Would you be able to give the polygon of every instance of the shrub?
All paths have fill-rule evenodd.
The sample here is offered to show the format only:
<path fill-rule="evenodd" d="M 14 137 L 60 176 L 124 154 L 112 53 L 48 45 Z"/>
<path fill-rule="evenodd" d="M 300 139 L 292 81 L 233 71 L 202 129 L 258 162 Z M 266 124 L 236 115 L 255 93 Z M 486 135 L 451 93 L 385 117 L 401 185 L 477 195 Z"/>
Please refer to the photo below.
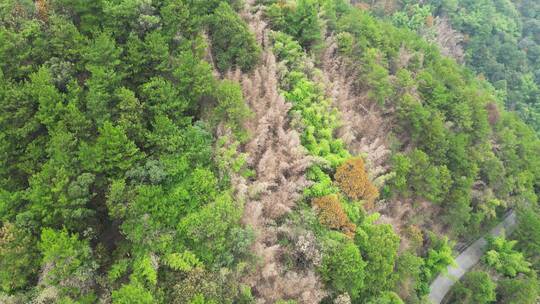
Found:
<path fill-rule="evenodd" d="M 494 102 L 489 102 L 491 103 L 486 104 L 486 109 L 488 113 L 488 118 L 489 124 L 493 126 L 497 124 L 499 122 L 501 114 L 497 106 Z"/>
<path fill-rule="evenodd" d="M 442 271 L 445 271 L 446 267 L 450 265 L 454 265 L 455 263 L 452 252 L 453 243 L 449 242 L 447 237 L 440 237 L 435 234 L 430 232 L 429 235 L 430 243 L 425 260 L 423 270 L 423 274 L 425 281 L 429 281 Z"/>
<path fill-rule="evenodd" d="M 396 270 L 397 277 L 395 290 L 399 293 L 400 297 L 404 299 L 409 303 L 417 303 L 418 291 L 422 284 L 422 269 L 425 261 L 420 257 L 411 252 L 407 251 L 399 256 L 396 262 Z"/>
<path fill-rule="evenodd" d="M 41 234 L 41 238 L 38 244 L 40 250 L 43 257 L 42 262 L 43 270 L 42 277 L 44 284 L 52 286 L 59 287 L 61 296 L 68 296 L 74 298 L 81 298 L 92 297 L 93 293 L 91 288 L 94 277 L 95 265 L 92 255 L 92 250 L 87 240 L 80 240 L 78 234 L 71 234 L 65 230 L 54 230 L 50 228 L 44 228 Z"/>

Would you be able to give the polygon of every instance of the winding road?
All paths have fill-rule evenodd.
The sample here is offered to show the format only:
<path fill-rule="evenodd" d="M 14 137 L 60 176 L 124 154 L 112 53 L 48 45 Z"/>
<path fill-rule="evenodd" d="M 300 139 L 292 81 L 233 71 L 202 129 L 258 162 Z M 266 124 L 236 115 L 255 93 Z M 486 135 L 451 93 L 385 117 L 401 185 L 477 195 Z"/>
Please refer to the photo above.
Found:
<path fill-rule="evenodd" d="M 449 266 L 446 273 L 440 273 L 430 286 L 430 290 L 429 299 L 433 304 L 437 304 L 441 303 L 445 296 L 449 291 L 455 282 L 457 281 L 478 262 L 483 255 L 487 244 L 486 238 L 482 237 L 474 242 L 455 259 L 456 265 L 454 266 Z M 512 232 L 517 222 L 515 211 L 511 211 L 504 219 L 504 220 L 495 227 L 489 232 L 489 235 L 494 236 L 500 236 L 505 230 L 507 234 Z"/>

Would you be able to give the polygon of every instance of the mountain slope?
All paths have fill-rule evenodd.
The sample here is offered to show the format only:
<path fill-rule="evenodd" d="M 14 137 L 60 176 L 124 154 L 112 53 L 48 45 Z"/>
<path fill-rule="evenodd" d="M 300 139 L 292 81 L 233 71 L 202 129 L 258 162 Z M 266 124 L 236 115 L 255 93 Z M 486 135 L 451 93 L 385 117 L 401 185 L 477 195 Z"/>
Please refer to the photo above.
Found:
<path fill-rule="evenodd" d="M 502 109 L 497 91 L 480 77 L 441 54 L 438 48 L 414 33 L 373 16 L 364 6 L 357 7 L 344 0 L 313 0 L 281 1 L 103 0 L 90 3 L 80 0 L 23 1 L 9 0 L 0 6 L 0 134 L 2 161 L 0 176 L 0 302 L 13 303 L 419 303 L 427 300 L 430 282 L 453 261 L 452 246 L 484 233 L 510 207 L 526 214 L 527 223 L 537 223 L 537 191 L 540 187 L 540 143 L 534 131 L 513 114 Z M 520 229 L 515 233 L 532 245 L 539 240 L 537 236 Z M 527 258 L 535 263 L 535 246 L 522 246 Z M 519 275 L 533 280 L 535 270 Z M 500 296 L 513 297 L 509 287 Z"/>

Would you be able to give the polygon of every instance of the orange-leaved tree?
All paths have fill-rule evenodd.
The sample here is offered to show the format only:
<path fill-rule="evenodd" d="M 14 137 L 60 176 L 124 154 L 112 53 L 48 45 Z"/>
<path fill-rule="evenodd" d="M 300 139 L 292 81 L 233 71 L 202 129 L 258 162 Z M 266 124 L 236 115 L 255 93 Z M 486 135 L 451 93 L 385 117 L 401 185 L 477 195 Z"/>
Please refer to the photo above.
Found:
<path fill-rule="evenodd" d="M 47 0 L 37 0 L 35 3 L 36 8 L 38 17 L 41 21 L 46 22 L 48 21 L 49 11 L 49 5 Z"/>
<path fill-rule="evenodd" d="M 364 199 L 367 203 L 366 207 L 372 206 L 373 202 L 379 195 L 378 190 L 369 179 L 368 175 L 365 169 L 364 160 L 360 157 L 356 157 L 349 159 L 340 166 L 337 169 L 334 177 L 340 189 L 350 198 L 354 200 Z"/>
<path fill-rule="evenodd" d="M 341 230 L 343 232 L 348 236 L 352 238 L 356 231 L 356 225 L 350 221 L 347 215 L 342 208 L 340 200 L 337 194 L 333 194 L 328 195 L 316 198 L 313 199 L 312 204 L 318 212 L 319 220 L 321 224 L 331 229 Z"/>

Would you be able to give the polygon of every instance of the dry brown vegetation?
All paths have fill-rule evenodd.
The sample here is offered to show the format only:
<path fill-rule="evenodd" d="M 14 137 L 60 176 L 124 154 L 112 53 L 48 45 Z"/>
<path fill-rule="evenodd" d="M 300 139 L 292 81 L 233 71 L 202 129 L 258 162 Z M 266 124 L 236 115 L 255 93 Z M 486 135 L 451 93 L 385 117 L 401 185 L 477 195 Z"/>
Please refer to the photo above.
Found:
<path fill-rule="evenodd" d="M 389 14 L 391 14 L 396 11 L 399 7 L 399 1 L 393 0 L 366 0 L 362 1 L 354 0 L 350 2 L 355 5 L 355 6 L 365 10 L 370 10 L 368 9 L 374 10 L 381 11 L 388 15 Z"/>
<path fill-rule="evenodd" d="M 402 252 L 408 249 L 414 249 L 418 243 L 418 235 L 426 231 L 432 231 L 438 234 L 446 234 L 442 222 L 433 220 L 438 218 L 442 212 L 442 208 L 439 206 L 430 202 L 423 201 L 419 202 L 397 198 L 392 200 L 385 206 L 381 206 L 376 210 L 382 214 L 378 221 L 379 224 L 390 224 L 394 230 L 400 237 L 401 241 L 399 251 Z M 411 231 L 411 226 L 415 226 Z"/>
<path fill-rule="evenodd" d="M 242 15 L 248 22 L 258 41 L 264 48 L 261 64 L 249 75 L 238 71 L 228 73 L 226 77 L 241 84 L 245 100 L 254 114 L 246 124 L 246 128 L 250 134 L 250 140 L 240 148 L 248 157 L 248 166 L 255 171 L 254 177 L 248 180 L 236 177 L 237 197 L 246 201 L 243 219 L 243 223 L 254 228 L 256 232 L 256 238 L 251 250 L 259 259 L 258 267 L 242 280 L 251 287 L 259 303 L 273 303 L 281 299 L 293 299 L 300 303 L 318 303 L 326 294 L 323 286 L 314 270 L 313 264 L 319 263 L 320 259 L 314 236 L 276 224 L 276 220 L 287 214 L 301 197 L 301 191 L 310 184 L 305 175 L 305 171 L 313 162 L 301 144 L 298 132 L 293 129 L 288 114 L 291 107 L 278 92 L 276 59 L 267 46 L 266 24 L 260 19 L 260 14 L 248 9 Z M 286 268 L 283 264 L 284 255 L 292 255 L 304 263 L 310 264 L 304 267 Z M 293 244 L 292 248 L 286 248 L 278 244 L 278 239 L 286 237 Z"/>
<path fill-rule="evenodd" d="M 429 41 L 435 44 L 439 47 L 441 54 L 445 56 L 454 58 L 458 63 L 463 63 L 465 54 L 462 45 L 464 40 L 464 36 L 460 32 L 453 29 L 447 17 L 436 17 L 433 21 L 433 26 L 428 29 L 431 33 L 426 32 L 421 34 Z"/>
<path fill-rule="evenodd" d="M 388 163 L 390 152 L 387 138 L 390 133 L 390 126 L 384 116 L 386 115 L 377 104 L 369 99 L 367 91 L 357 88 L 354 84 L 355 74 L 347 60 L 337 55 L 337 46 L 333 37 L 329 37 L 326 42 L 327 47 L 324 53 L 322 61 L 322 68 L 324 75 L 327 95 L 332 98 L 334 105 L 340 112 L 342 124 L 336 135 L 346 143 L 350 152 L 354 155 L 366 154 L 367 166 L 370 177 L 374 179 L 387 173 L 389 168 Z"/>
<path fill-rule="evenodd" d="M 500 119 L 500 112 L 497 106 L 494 102 L 490 102 L 486 104 L 486 109 L 488 113 L 488 120 L 490 124 L 490 125 L 494 126 Z"/>
<path fill-rule="evenodd" d="M 255 229 L 257 236 L 252 248 L 253 253 L 259 258 L 258 266 L 244 278 L 244 282 L 252 287 L 258 303 L 273 303 L 280 299 L 293 299 L 301 303 L 318 303 L 326 294 L 322 283 L 313 269 L 320 261 L 320 253 L 314 237 L 305 231 L 299 231 L 288 224 L 278 225 L 275 221 L 290 212 L 301 196 L 302 189 L 310 185 L 305 176 L 305 171 L 315 160 L 309 157 L 300 142 L 299 134 L 292 125 L 288 112 L 291 107 L 278 92 L 279 67 L 269 47 L 267 25 L 261 18 L 261 12 L 253 8 L 253 1 L 248 1 L 243 17 L 249 24 L 264 52 L 260 65 L 249 75 L 239 71 L 229 72 L 226 77 L 241 84 L 245 99 L 254 114 L 245 126 L 251 135 L 251 139 L 241 147 L 241 152 L 248 154 L 248 164 L 255 172 L 254 178 L 247 180 L 237 177 L 236 185 L 238 197 L 246 201 L 243 222 Z M 342 126 L 337 130 L 336 136 L 342 138 L 353 155 L 363 155 L 366 162 L 359 158 L 342 167 L 336 178 L 342 185 L 343 191 L 353 199 L 363 198 L 370 202 L 374 202 L 378 195 L 377 187 L 383 185 L 390 169 L 389 148 L 393 111 L 385 112 L 369 96 L 369 91 L 354 84 L 357 73 L 346 60 L 337 55 L 337 46 L 332 37 L 328 37 L 322 60 L 321 73 L 309 73 L 318 83 L 324 83 L 327 96 L 331 98 L 341 115 Z M 419 230 L 412 234 L 405 228 L 416 221 L 415 212 L 437 213 L 426 204 L 414 204 L 395 199 L 375 209 L 383 214 L 380 221 L 390 223 L 402 237 L 402 250 L 412 246 L 422 229 L 431 228 L 432 223 L 418 223 Z M 320 222 L 332 229 L 340 230 L 350 236 L 354 235 L 356 227 L 347 217 L 341 206 L 338 198 L 322 197 L 311 202 L 318 212 Z M 299 262 L 286 268 L 283 262 L 286 256 Z M 401 65 L 406 65 L 411 56 L 403 49 Z M 279 244 L 279 239 L 287 239 L 291 245 L 285 247 Z M 306 65 L 313 66 L 308 58 Z"/>

